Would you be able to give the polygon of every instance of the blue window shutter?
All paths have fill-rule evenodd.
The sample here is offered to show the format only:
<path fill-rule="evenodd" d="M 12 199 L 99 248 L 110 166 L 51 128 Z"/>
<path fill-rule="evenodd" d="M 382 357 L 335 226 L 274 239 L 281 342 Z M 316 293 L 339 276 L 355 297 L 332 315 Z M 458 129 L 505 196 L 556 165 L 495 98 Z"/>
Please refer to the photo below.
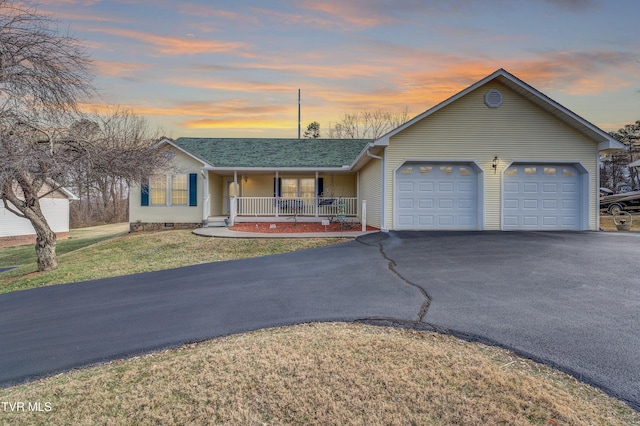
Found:
<path fill-rule="evenodd" d="M 189 206 L 197 206 L 197 175 L 196 173 L 193 173 L 189 174 Z"/>
<path fill-rule="evenodd" d="M 277 180 L 275 177 L 274 180 L 274 197 L 280 197 L 282 192 L 282 179 L 278 177 Z"/>
<path fill-rule="evenodd" d="M 317 181 L 317 186 L 318 184 L 317 191 L 317 196 L 322 196 L 324 191 L 323 186 L 323 178 L 321 177 L 319 177 Z"/>
<path fill-rule="evenodd" d="M 141 206 L 149 206 L 149 179 L 147 178 L 143 178 L 141 184 Z"/>

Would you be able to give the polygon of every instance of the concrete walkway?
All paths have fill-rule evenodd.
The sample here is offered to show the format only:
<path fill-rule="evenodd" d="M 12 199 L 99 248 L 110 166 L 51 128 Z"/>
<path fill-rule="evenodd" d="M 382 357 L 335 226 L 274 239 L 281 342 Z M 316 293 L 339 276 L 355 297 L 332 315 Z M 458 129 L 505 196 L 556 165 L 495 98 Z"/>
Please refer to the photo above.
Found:
<path fill-rule="evenodd" d="M 248 232 L 233 231 L 226 227 L 209 227 L 205 228 L 199 228 L 194 230 L 193 233 L 197 235 L 207 237 L 230 238 L 356 238 L 365 235 L 380 232 L 379 230 L 361 232 L 363 231 L 325 232 L 311 232 L 289 233 L 270 233 Z"/>

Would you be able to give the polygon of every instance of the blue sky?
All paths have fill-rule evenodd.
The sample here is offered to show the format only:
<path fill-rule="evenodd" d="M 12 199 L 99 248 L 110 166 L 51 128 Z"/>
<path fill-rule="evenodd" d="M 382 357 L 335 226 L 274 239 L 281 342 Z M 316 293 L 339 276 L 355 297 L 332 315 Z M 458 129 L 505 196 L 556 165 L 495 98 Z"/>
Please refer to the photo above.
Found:
<path fill-rule="evenodd" d="M 393 111 L 407 109 L 413 117 L 502 67 L 607 132 L 640 119 L 640 3 L 636 0 L 396 0 L 200 1 L 182 2 L 163 0 L 158 1 L 42 0 L 37 7 L 59 21 L 60 29 L 84 41 L 95 64 L 95 81 L 103 102 L 133 110 L 146 117 L 152 125 L 161 127 L 167 136 L 250 137 L 297 137 L 297 89 L 302 89 L 302 126 L 317 120 L 324 131 L 345 113 L 379 109 Z"/>

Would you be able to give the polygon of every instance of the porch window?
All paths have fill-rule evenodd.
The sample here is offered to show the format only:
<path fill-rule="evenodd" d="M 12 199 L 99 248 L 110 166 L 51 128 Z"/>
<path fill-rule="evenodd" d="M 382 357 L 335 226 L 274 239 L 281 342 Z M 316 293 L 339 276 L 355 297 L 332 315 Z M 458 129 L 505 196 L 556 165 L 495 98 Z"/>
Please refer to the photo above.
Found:
<path fill-rule="evenodd" d="M 285 198 L 294 198 L 298 196 L 298 179 L 292 178 L 282 178 L 281 196 Z"/>
<path fill-rule="evenodd" d="M 293 198 L 301 197 L 306 198 L 314 198 L 317 196 L 322 196 L 324 188 L 323 182 L 323 178 L 319 176 L 317 188 L 316 187 L 315 178 L 274 178 L 274 197 Z"/>
<path fill-rule="evenodd" d="M 315 198 L 315 178 L 300 178 L 300 197 L 305 198 Z"/>
<path fill-rule="evenodd" d="M 299 197 L 304 198 L 313 198 L 316 196 L 315 185 L 315 178 L 281 178 L 281 197 L 286 198 L 295 198 Z"/>

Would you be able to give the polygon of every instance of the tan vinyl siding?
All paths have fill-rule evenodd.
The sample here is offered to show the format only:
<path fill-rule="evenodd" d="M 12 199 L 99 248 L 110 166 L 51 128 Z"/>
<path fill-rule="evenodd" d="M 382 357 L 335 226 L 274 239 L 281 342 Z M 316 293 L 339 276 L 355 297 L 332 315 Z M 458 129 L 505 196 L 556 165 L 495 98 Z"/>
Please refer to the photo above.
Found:
<path fill-rule="evenodd" d="M 241 187 L 241 195 L 247 197 L 273 197 L 274 193 L 274 183 L 275 173 L 260 175 L 247 175 L 246 182 L 238 176 L 238 180 Z M 356 197 L 356 175 L 329 175 L 320 173 L 318 178 L 323 178 L 323 187 L 325 196 L 331 196 Z M 280 173 L 279 177 L 283 179 L 315 179 L 315 174 L 288 174 Z"/>
<path fill-rule="evenodd" d="M 274 197 L 274 185 L 275 173 L 268 173 L 270 174 L 258 175 L 249 175 L 246 182 L 239 180 L 241 184 L 241 195 L 247 197 Z"/>
<path fill-rule="evenodd" d="M 367 200 L 367 225 L 381 228 L 381 180 L 381 160 L 373 159 L 360 171 L 360 204 L 363 200 Z"/>
<path fill-rule="evenodd" d="M 174 149 L 175 155 L 173 161 L 176 168 L 176 173 L 197 173 L 197 206 L 141 206 L 141 190 L 139 185 L 131 186 L 130 197 L 129 222 L 134 223 L 139 221 L 143 223 L 201 223 L 203 212 L 203 179 L 200 171 L 203 165 L 199 162 L 177 150 Z"/>
<path fill-rule="evenodd" d="M 210 213 L 211 216 L 218 216 L 223 215 L 224 180 L 222 176 L 209 172 L 208 178 L 209 180 L 209 193 L 211 210 Z"/>
<path fill-rule="evenodd" d="M 353 197 L 357 196 L 356 185 L 357 180 L 355 175 L 325 175 L 321 174 L 320 177 L 323 177 L 324 181 L 323 183 L 325 196 Z"/>
<path fill-rule="evenodd" d="M 499 83 L 492 81 L 430 115 L 391 138 L 387 152 L 386 225 L 393 230 L 393 196 L 395 171 L 406 160 L 444 161 L 463 160 L 475 160 L 484 171 L 484 200 L 485 230 L 501 230 L 501 193 L 502 171 L 512 162 L 540 161 L 581 163 L 589 172 L 589 229 L 596 230 L 597 214 L 596 180 L 597 176 L 597 143 L 580 133 Z M 491 89 L 498 89 L 503 95 L 503 104 L 498 108 L 488 108 L 484 103 L 484 94 Z M 499 165 L 495 174 L 491 166 L 494 155 L 499 157 Z"/>

